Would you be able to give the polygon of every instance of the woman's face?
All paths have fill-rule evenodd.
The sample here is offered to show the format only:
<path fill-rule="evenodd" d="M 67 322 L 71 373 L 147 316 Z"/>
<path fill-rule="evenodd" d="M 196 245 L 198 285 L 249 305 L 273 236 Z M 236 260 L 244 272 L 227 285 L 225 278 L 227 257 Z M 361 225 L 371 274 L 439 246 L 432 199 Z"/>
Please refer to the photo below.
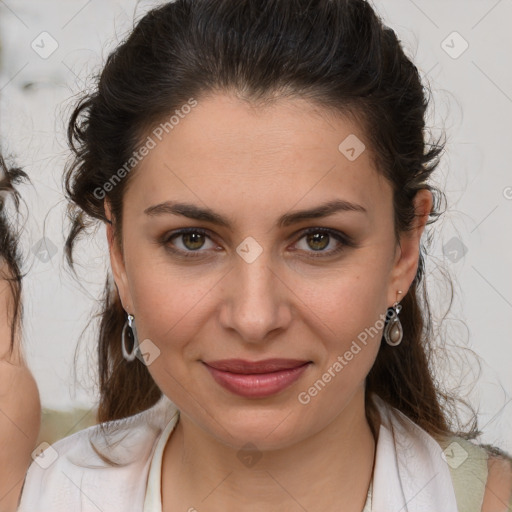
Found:
<path fill-rule="evenodd" d="M 153 138 L 155 145 L 144 158 L 125 193 L 123 215 L 123 259 L 109 236 L 113 273 L 125 311 L 134 315 L 140 344 L 145 339 L 149 370 L 158 386 L 194 424 L 223 442 L 237 448 L 250 441 L 261 449 L 283 447 L 299 441 L 328 426 L 361 390 L 378 352 L 387 308 L 405 295 L 416 273 L 421 225 L 397 245 L 394 236 L 391 185 L 375 171 L 365 137 L 358 126 L 341 118 L 327 117 L 303 100 L 280 100 L 266 109 L 256 109 L 232 96 L 218 94 L 202 100 L 170 130 Z M 310 362 L 282 389 L 259 388 L 254 376 L 239 379 L 254 379 L 240 392 L 221 386 L 205 363 L 234 358 L 255 362 L 275 357 Z M 335 201 L 345 206 L 324 216 L 295 215 Z M 209 215 L 197 218 L 172 213 L 172 203 L 187 203 L 189 212 L 207 210 Z M 430 192 L 419 193 L 425 213 L 430 210 Z M 186 227 L 190 234 L 176 234 Z"/>

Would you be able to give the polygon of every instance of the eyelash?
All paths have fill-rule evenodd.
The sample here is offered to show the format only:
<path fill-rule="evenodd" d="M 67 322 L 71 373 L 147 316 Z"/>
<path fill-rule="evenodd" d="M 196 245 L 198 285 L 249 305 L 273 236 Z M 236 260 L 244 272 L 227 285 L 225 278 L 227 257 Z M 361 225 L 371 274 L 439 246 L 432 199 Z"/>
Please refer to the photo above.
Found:
<path fill-rule="evenodd" d="M 356 245 L 352 239 L 343 233 L 327 228 L 317 228 L 313 227 L 307 229 L 302 232 L 296 243 L 309 234 L 314 233 L 326 234 L 337 240 L 340 244 L 338 248 L 328 251 L 318 251 L 318 254 L 314 254 L 314 250 L 311 257 L 315 258 L 322 257 L 329 257 L 340 253 L 347 247 L 356 247 Z M 195 233 L 203 235 L 211 239 L 208 231 L 201 228 L 184 228 L 165 235 L 161 240 L 160 243 L 170 252 L 184 258 L 197 258 L 202 257 L 200 253 L 205 252 L 199 249 L 195 251 L 183 251 L 179 249 L 172 248 L 169 243 L 172 239 L 185 234 Z"/>

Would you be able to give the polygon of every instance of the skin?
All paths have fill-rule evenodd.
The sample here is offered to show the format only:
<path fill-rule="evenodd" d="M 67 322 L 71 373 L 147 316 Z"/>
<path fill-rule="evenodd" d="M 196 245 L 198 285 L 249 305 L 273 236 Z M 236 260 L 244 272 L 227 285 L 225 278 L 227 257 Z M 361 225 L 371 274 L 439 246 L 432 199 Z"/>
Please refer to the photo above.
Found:
<path fill-rule="evenodd" d="M 0 435 L 0 512 L 10 512 L 16 510 L 20 493 L 28 466 L 32 462 L 31 453 L 35 449 L 40 427 L 41 415 L 41 406 L 37 385 L 23 358 L 20 339 L 20 332 L 18 328 L 13 354 L 9 354 L 11 336 L 12 314 L 14 305 L 11 291 L 8 283 L 2 278 L 0 282 Z M 6 264 L 0 263 L 0 276 L 9 275 Z"/>
<path fill-rule="evenodd" d="M 512 459 L 507 457 L 495 456 L 490 456 L 488 462 L 488 478 L 486 483 L 484 497 L 482 505 L 482 512 L 509 512 L 512 508 Z"/>
<path fill-rule="evenodd" d="M 354 162 L 347 159 L 337 148 L 350 133 L 365 141 L 365 135 L 354 121 L 330 115 L 302 99 L 281 99 L 267 109 L 255 108 L 230 95 L 218 93 L 205 98 L 144 158 L 126 191 L 123 210 L 123 251 L 113 242 L 111 225 L 106 225 L 113 273 L 124 309 L 135 316 L 139 340 L 150 339 L 162 352 L 148 367 L 156 383 L 181 411 L 180 420 L 166 446 L 162 466 L 162 510 L 239 511 L 361 511 L 372 475 L 375 442 L 364 413 L 364 383 L 379 351 L 382 329 L 361 350 L 306 406 L 296 396 L 311 387 L 365 329 L 375 325 L 390 305 L 404 297 L 417 272 L 420 239 L 432 205 L 431 192 L 422 189 L 414 200 L 418 216 L 412 230 L 401 235 L 399 247 L 393 233 L 392 189 L 387 180 L 375 171 L 368 147 Z M 297 382 L 278 394 L 262 399 L 238 397 L 218 385 L 201 362 L 236 357 L 255 361 L 273 357 L 294 358 L 313 361 Z M 230 228 L 170 214 L 151 216 L 144 214 L 145 208 L 173 199 L 209 208 L 233 220 Z M 343 211 L 324 218 L 308 219 L 286 227 L 277 227 L 277 219 L 283 214 L 310 208 L 338 198 L 362 205 L 368 212 Z M 202 252 L 197 259 L 175 257 L 157 240 L 181 227 L 203 227 L 210 235 L 194 240 L 180 235 L 166 244 L 184 252 Z M 344 246 L 339 254 L 321 256 L 340 246 L 334 237 L 316 244 L 302 233 L 308 227 L 332 229 L 350 236 L 358 246 Z M 264 251 L 249 265 L 235 250 L 246 237 L 253 237 Z M 262 455 L 256 464 L 247 468 L 237 456 L 241 447 L 250 441 Z M 109 204 L 105 202 L 106 217 L 111 219 Z"/>

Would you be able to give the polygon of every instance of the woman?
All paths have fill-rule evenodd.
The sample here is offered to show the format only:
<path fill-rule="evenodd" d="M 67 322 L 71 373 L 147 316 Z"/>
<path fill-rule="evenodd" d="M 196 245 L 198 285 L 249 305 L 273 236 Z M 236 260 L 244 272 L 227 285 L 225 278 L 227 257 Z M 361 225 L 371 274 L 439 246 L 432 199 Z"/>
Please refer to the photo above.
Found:
<path fill-rule="evenodd" d="M 5 210 L 7 199 L 11 197 L 17 210 L 20 197 L 14 186 L 28 176 L 21 170 L 16 168 L 9 169 L 0 154 L 0 508 L 2 512 L 15 511 L 17 506 L 22 486 L 38 436 L 41 417 L 40 401 L 36 383 L 24 360 L 21 344 L 21 320 L 22 316 L 20 256 L 18 248 L 18 233 Z"/>
<path fill-rule="evenodd" d="M 45 469 L 34 463 L 28 472 L 19 510 L 217 511 L 222 510 L 407 511 L 508 510 L 512 491 L 512 468 L 506 455 L 469 442 L 479 431 L 462 432 L 452 420 L 455 402 L 437 387 L 430 368 L 431 319 L 424 291 L 422 233 L 438 215 L 440 192 L 428 183 L 443 144 L 426 144 L 423 135 L 427 103 L 417 69 L 405 56 L 394 32 L 384 26 L 367 3 L 361 0 L 178 0 L 149 12 L 108 59 L 95 91 L 78 105 L 69 123 L 69 139 L 76 156 L 65 177 L 73 226 L 67 244 L 71 263 L 75 237 L 95 220 L 105 221 L 113 281 L 108 277 L 99 337 L 100 424 L 62 440 L 51 448 L 55 461 Z"/>

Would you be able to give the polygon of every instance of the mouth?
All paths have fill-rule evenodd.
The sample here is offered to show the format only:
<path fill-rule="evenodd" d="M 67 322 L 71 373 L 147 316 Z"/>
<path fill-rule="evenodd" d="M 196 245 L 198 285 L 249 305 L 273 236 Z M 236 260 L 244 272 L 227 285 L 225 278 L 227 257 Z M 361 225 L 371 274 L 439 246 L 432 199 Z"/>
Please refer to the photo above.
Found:
<path fill-rule="evenodd" d="M 249 361 L 238 359 L 203 362 L 215 381 L 225 389 L 237 395 L 249 398 L 264 398 L 275 394 L 288 387 L 298 379 L 312 363 L 312 361 L 289 359 L 269 359 L 261 361 Z"/>

